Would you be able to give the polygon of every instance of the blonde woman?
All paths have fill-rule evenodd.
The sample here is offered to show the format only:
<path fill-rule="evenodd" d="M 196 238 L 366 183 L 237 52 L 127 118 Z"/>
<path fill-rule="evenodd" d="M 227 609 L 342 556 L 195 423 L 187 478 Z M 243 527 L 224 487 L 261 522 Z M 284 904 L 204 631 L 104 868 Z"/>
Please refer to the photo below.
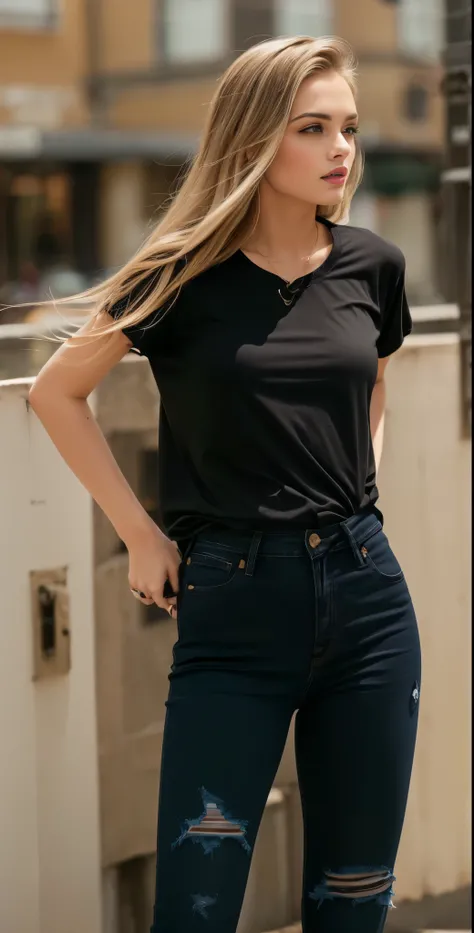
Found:
<path fill-rule="evenodd" d="M 381 452 L 386 364 L 412 326 L 404 289 L 404 260 L 398 248 L 365 229 L 342 224 L 361 175 L 353 57 L 343 39 L 294 37 L 266 41 L 241 54 L 225 72 L 211 101 L 199 151 L 180 190 L 146 243 L 121 271 L 87 295 L 98 302 L 90 320 L 43 367 L 30 394 L 31 404 L 63 457 L 111 521 L 128 550 L 130 593 L 144 603 L 165 607 L 178 624 L 170 669 L 159 798 L 156 899 L 152 933 L 235 933 L 259 825 L 295 711 L 295 747 L 305 833 L 302 908 L 303 933 L 381 933 L 393 893 L 394 866 L 402 828 L 414 752 L 420 687 L 420 648 L 416 618 L 402 568 L 388 543 L 377 503 L 376 469 Z M 87 404 L 88 394 L 131 347 L 148 357 L 161 397 L 158 461 L 160 528 L 150 519 L 121 474 Z"/>

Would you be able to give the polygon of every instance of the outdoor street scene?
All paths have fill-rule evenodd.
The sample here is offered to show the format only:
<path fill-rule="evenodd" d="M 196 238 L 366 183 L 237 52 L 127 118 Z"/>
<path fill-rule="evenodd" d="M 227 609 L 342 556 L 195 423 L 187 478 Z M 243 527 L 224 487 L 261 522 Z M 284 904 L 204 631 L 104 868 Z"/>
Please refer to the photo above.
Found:
<path fill-rule="evenodd" d="M 83 327 L 94 306 L 91 300 L 54 304 L 103 282 L 131 260 L 172 203 L 197 152 L 208 109 L 220 77 L 242 52 L 267 39 L 286 36 L 343 37 L 357 55 L 358 140 L 364 156 L 364 176 L 340 225 L 368 230 L 401 249 L 406 261 L 405 288 L 413 326 L 387 370 L 383 454 L 376 475 L 385 532 L 404 569 L 417 616 L 422 652 L 422 680 L 411 683 L 420 702 L 417 739 L 405 820 L 394 869 L 393 893 L 384 888 L 387 933 L 471 933 L 471 125 L 471 9 L 463 0 L 0 0 L 0 933 L 150 933 L 155 900 L 158 796 L 167 755 L 162 755 L 170 665 L 187 666 L 175 649 L 178 636 L 198 647 L 179 620 L 129 585 L 129 552 L 120 534 L 61 456 L 29 394 L 40 371 L 59 349 L 58 337 Z M 204 772 L 173 836 L 171 851 L 180 866 L 193 857 L 206 868 L 225 854 L 252 861 L 236 933 L 326 933 L 328 926 L 302 928 L 302 895 L 305 842 L 293 720 L 253 847 L 247 812 Z M 132 349 L 96 384 L 87 401 L 116 463 L 148 517 L 162 529 L 157 463 L 160 442 L 172 443 L 163 407 L 149 361 Z M 223 698 L 217 690 L 215 713 L 202 718 L 183 757 L 183 772 L 167 776 L 166 786 L 177 786 L 203 749 L 229 749 L 228 782 L 250 790 L 264 759 L 259 743 L 250 757 L 220 710 Z M 212 918 L 222 892 L 202 884 L 202 870 L 189 897 L 189 933 L 215 932 Z M 205 586 L 232 567 L 231 553 L 205 553 L 194 595 L 204 605 Z M 288 656 L 301 624 L 296 591 L 287 604 L 274 598 L 275 625 L 291 623 Z M 222 436 L 240 444 L 249 462 L 256 459 L 244 421 L 224 416 Z M 383 756 L 390 716 L 375 728 L 370 722 L 370 754 Z M 208 303 L 204 292 L 198 311 L 222 322 L 227 300 Z M 222 412 L 235 410 L 227 395 L 230 378 L 211 401 Z M 226 580 L 230 610 L 237 612 L 239 590 Z M 371 555 L 370 544 L 356 552 L 361 574 Z M 202 632 L 216 633 L 216 620 L 203 611 Z M 243 734 L 251 736 L 258 717 L 248 716 Z M 71 444 L 79 422 L 69 420 L 65 428 Z M 200 493 L 205 483 L 191 465 L 194 487 Z M 208 501 L 227 486 L 218 475 Z M 387 775 L 403 767 L 387 756 Z M 185 379 L 197 394 L 201 388 L 191 372 Z M 190 431 L 197 436 L 201 418 L 193 415 Z M 91 485 L 97 472 L 91 455 L 88 470 Z M 227 616 L 217 623 L 225 643 Z M 246 624 L 252 646 L 259 633 Z M 249 572 L 242 559 L 234 572 Z M 178 469 L 167 481 L 182 482 Z M 339 926 L 330 933 L 354 933 Z"/>

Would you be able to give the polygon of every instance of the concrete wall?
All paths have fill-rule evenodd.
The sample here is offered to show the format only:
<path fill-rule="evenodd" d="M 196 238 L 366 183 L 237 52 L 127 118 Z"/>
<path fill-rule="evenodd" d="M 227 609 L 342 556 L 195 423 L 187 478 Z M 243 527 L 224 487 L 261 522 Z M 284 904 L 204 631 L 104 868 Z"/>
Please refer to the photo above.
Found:
<path fill-rule="evenodd" d="M 90 498 L 58 455 L 43 428 L 27 404 L 30 381 L 0 382 L 0 433 L 2 452 L 0 463 L 0 930 L 8 933 L 101 933 L 101 894 L 95 688 L 92 559 L 92 510 Z M 69 673 L 33 681 L 33 633 L 29 578 L 30 570 L 45 570 L 67 565 L 71 612 L 72 663 Z"/>
<path fill-rule="evenodd" d="M 143 933 L 143 923 L 132 918 L 151 914 L 157 790 L 168 667 L 176 629 L 169 618 L 147 625 L 146 612 L 127 592 L 127 559 L 112 528 L 62 462 L 26 402 L 28 381 L 0 383 L 0 438 L 9 439 L 0 462 L 0 512 L 6 533 L 0 539 L 0 839 L 0 929 L 15 933 L 117 933 L 117 916 L 128 917 L 125 933 Z M 405 568 L 418 614 L 424 657 L 419 739 L 405 825 L 396 871 L 396 902 L 452 891 L 468 884 L 470 873 L 470 533 L 469 480 L 471 443 L 460 439 L 458 345 L 454 335 L 411 337 L 389 366 L 385 450 L 380 476 L 381 499 L 388 535 Z M 301 814 L 290 734 L 257 842 L 239 933 L 260 933 L 298 918 L 301 883 Z M 140 453 L 156 444 L 157 395 L 147 361 L 129 356 L 107 377 L 90 400 L 98 420 L 128 480 L 137 487 Z M 68 564 L 72 607 L 72 668 L 67 676 L 33 684 L 28 570 Z M 103 916 L 100 921 L 101 866 L 103 874 Z"/>
<path fill-rule="evenodd" d="M 470 489 L 471 441 L 460 440 L 459 363 L 457 339 L 449 335 L 412 337 L 387 370 L 388 394 L 385 448 L 380 476 L 381 504 L 392 545 L 403 561 L 418 616 L 423 652 L 423 679 L 420 704 L 419 739 L 405 827 L 399 855 L 397 897 L 420 898 L 425 894 L 438 894 L 470 883 L 470 751 L 471 615 L 470 608 L 471 522 Z"/>

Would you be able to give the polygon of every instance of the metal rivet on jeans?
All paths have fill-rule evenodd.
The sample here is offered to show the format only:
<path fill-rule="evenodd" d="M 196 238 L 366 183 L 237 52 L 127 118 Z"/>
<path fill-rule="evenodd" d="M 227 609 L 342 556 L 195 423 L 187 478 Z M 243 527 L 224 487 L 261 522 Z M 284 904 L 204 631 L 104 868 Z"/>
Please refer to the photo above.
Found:
<path fill-rule="evenodd" d="M 321 539 L 319 535 L 315 533 L 312 533 L 309 537 L 309 543 L 312 548 L 316 548 L 321 543 Z"/>

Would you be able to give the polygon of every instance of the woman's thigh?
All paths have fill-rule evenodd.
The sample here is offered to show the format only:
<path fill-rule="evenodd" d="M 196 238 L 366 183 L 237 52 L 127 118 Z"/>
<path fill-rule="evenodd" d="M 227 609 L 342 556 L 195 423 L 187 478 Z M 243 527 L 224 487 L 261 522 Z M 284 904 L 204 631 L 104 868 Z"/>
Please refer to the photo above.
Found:
<path fill-rule="evenodd" d="M 163 744 L 158 823 L 156 899 L 152 933 L 165 930 L 169 933 L 198 930 L 204 919 L 209 933 L 235 933 L 242 904 L 256 836 L 263 812 L 283 751 L 291 719 L 292 709 L 286 700 L 237 691 L 234 685 L 228 693 L 221 675 L 199 671 L 196 677 L 182 678 L 178 686 L 172 685 L 168 700 Z"/>
<path fill-rule="evenodd" d="M 298 710 L 295 725 L 295 744 L 306 834 L 303 912 L 309 930 L 323 933 L 341 927 L 347 933 L 379 933 L 391 898 L 391 881 L 404 818 L 415 747 L 421 676 L 420 644 L 416 619 L 408 588 L 390 554 L 381 574 L 385 544 L 376 550 L 378 565 L 357 563 L 348 550 L 328 556 L 327 575 L 331 622 L 314 679 Z"/>
<path fill-rule="evenodd" d="M 158 821 L 156 900 L 152 933 L 191 933 L 205 922 L 207 933 L 235 933 L 243 900 L 257 831 L 282 755 L 298 694 L 307 677 L 312 636 L 313 586 L 310 562 L 304 558 L 259 559 L 255 572 L 247 575 L 247 551 L 201 539 L 186 555 L 180 569 L 180 587 L 178 599 L 178 639 L 174 646 L 163 742 Z M 301 605 L 307 607 L 306 625 L 299 634 L 292 616 L 296 591 L 300 594 Z"/>

